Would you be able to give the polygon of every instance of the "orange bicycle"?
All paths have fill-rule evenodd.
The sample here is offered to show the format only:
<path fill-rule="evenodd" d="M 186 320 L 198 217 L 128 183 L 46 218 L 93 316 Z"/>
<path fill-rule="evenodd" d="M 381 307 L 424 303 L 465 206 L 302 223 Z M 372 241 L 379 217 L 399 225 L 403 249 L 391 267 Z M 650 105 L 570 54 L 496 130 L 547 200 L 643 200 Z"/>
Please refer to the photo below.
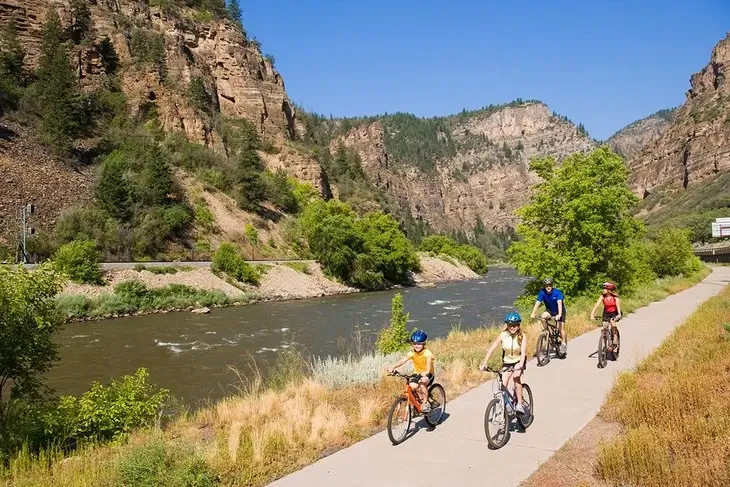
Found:
<path fill-rule="evenodd" d="M 445 412 L 446 400 L 444 388 L 438 383 L 431 384 L 428 389 L 430 409 L 429 413 L 422 413 L 420 402 L 409 384 L 411 376 L 394 370 L 393 375 L 403 378 L 405 382 L 405 392 L 397 397 L 390 409 L 387 426 L 388 435 L 393 445 L 398 445 L 406 439 L 413 417 L 423 414 L 426 422 L 430 427 L 434 427 L 442 421 Z"/>

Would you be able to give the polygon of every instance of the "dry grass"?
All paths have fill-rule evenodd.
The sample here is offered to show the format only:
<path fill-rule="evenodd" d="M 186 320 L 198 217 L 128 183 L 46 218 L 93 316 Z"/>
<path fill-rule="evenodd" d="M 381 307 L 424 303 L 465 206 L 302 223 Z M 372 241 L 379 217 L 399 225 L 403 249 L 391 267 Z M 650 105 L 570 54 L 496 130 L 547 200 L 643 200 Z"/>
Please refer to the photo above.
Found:
<path fill-rule="evenodd" d="M 195 451 L 219 477 L 221 486 L 260 486 L 311 463 L 332 452 L 352 444 L 385 427 L 387 409 L 395 396 L 402 391 L 403 385 L 400 380 L 381 376 L 377 383 L 331 390 L 308 378 L 273 390 L 263 389 L 261 380 L 251 380 L 248 388 L 239 395 L 221 401 L 194 414 L 179 417 L 161 433 L 166 443 L 180 442 L 193 447 Z M 0 479 L 7 479 L 10 485 L 116 485 L 113 474 L 115 459 L 127 453 L 130 444 L 93 448 L 75 455 L 70 461 L 53 459 L 50 471 L 39 461 L 15 461 L 10 470 L 0 471 Z M 430 346 L 437 358 L 437 380 L 444 386 L 449 400 L 489 379 L 489 375 L 476 370 L 489 344 L 501 330 L 486 325 L 473 330 L 453 329 L 447 337 L 430 341 Z M 635 299 L 626 301 L 627 310 L 661 298 L 673 291 L 689 287 L 703 276 L 677 280 L 652 286 Z M 570 337 L 595 328 L 596 322 L 589 322 L 588 315 L 593 302 L 574 302 L 569 310 L 567 327 Z M 531 356 L 534 352 L 540 324 L 534 323 L 525 326 Z M 129 444 L 150 442 L 151 432 L 136 432 Z"/>
<path fill-rule="evenodd" d="M 730 334 L 722 325 L 730 323 L 730 286 L 718 296 L 705 303 L 649 357 L 634 372 L 621 375 L 601 413 L 606 420 L 618 422 L 625 427 L 625 432 L 619 437 L 601 446 L 598 457 L 597 475 L 616 485 L 629 485 L 650 487 L 669 486 L 693 487 L 730 485 L 730 388 L 726 387 L 730 379 Z"/>

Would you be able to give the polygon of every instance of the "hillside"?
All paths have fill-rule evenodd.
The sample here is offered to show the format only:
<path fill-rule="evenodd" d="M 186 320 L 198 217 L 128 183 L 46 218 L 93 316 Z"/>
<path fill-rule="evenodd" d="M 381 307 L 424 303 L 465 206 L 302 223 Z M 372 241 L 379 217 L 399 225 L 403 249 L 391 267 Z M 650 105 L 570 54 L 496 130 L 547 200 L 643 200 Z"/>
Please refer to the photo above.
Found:
<path fill-rule="evenodd" d="M 332 125 L 328 129 L 318 129 L 332 153 L 343 147 L 356 152 L 362 162 L 362 168 L 369 181 L 386 194 L 395 205 L 421 225 L 439 231 L 456 231 L 472 235 L 476 228 L 494 232 L 511 228 L 516 220 L 513 211 L 526 201 L 529 186 L 537 180 L 528 168 L 529 160 L 535 156 L 552 155 L 560 159 L 573 152 L 590 150 L 598 145 L 582 129 L 563 117 L 553 112 L 543 102 L 517 100 L 511 103 L 445 117 L 425 119 L 408 114 L 399 114 L 331 122 L 325 120 L 319 123 Z"/>
<path fill-rule="evenodd" d="M 686 101 L 677 111 L 671 124 L 659 138 L 647 145 L 627 161 L 631 172 L 631 184 L 636 194 L 643 198 L 637 213 L 653 226 L 677 225 L 692 229 L 694 242 L 711 240 L 710 224 L 716 217 L 730 217 L 730 186 L 727 181 L 730 170 L 730 84 L 727 79 L 730 68 L 730 34 L 714 47 L 709 64 L 691 77 L 691 87 L 686 94 Z"/>
<path fill-rule="evenodd" d="M 626 159 L 632 158 L 646 146 L 657 140 L 670 126 L 676 112 L 676 108 L 660 110 L 642 119 L 635 121 L 618 131 L 606 140 L 606 143 L 616 152 Z"/>

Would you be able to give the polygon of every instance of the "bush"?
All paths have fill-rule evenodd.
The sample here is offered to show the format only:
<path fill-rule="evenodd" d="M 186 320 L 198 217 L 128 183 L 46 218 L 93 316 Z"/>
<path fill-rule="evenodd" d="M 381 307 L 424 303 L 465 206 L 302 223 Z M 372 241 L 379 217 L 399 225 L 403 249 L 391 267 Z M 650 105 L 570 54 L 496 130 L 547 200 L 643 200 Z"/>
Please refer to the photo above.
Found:
<path fill-rule="evenodd" d="M 698 270 L 700 266 L 698 258 L 694 255 L 690 240 L 691 231 L 689 230 L 674 228 L 664 228 L 659 230 L 656 236 L 647 246 L 647 253 L 651 268 L 655 274 L 659 277 L 686 275 Z"/>
<path fill-rule="evenodd" d="M 232 278 L 238 281 L 258 285 L 260 277 L 256 269 L 247 263 L 233 244 L 227 243 L 223 243 L 216 251 L 213 256 L 212 265 L 211 269 L 215 272 L 223 272 Z"/>
<path fill-rule="evenodd" d="M 163 403 L 170 393 L 166 390 L 158 388 L 148 382 L 149 373 L 141 367 L 133 376 L 123 376 L 120 380 L 113 379 L 107 386 L 94 381 L 89 391 L 78 398 L 71 396 L 62 396 L 59 400 L 56 408 L 45 414 L 42 419 L 46 436 L 45 444 L 58 443 L 65 445 L 89 440 L 98 441 L 109 441 L 131 431 L 135 428 L 150 424 L 158 416 Z"/>
<path fill-rule="evenodd" d="M 103 284 L 102 271 L 99 264 L 100 256 L 95 243 L 87 240 L 82 241 L 73 241 L 60 247 L 54 255 L 53 260 L 58 270 L 66 274 L 73 282 L 102 285 Z"/>
<path fill-rule="evenodd" d="M 481 250 L 474 246 L 469 244 L 458 244 L 455 240 L 450 237 L 442 235 L 431 235 L 424 238 L 421 243 L 420 249 L 425 252 L 429 252 L 436 255 L 445 255 L 453 257 L 465 265 L 478 274 L 486 274 L 488 271 L 488 260 L 485 254 Z"/>
<path fill-rule="evenodd" d="M 119 460 L 117 471 L 119 485 L 141 487 L 209 487 L 217 484 L 216 476 L 204 460 L 195 453 L 185 448 L 167 443 L 160 437 L 148 443 L 133 448 Z"/>
<path fill-rule="evenodd" d="M 408 347 L 410 335 L 407 329 L 407 324 L 409 317 L 409 313 L 404 313 L 402 295 L 398 293 L 392 298 L 391 313 L 391 318 L 389 327 L 385 328 L 380 332 L 376 342 L 376 347 L 378 351 L 384 354 L 388 354 L 404 350 Z"/>

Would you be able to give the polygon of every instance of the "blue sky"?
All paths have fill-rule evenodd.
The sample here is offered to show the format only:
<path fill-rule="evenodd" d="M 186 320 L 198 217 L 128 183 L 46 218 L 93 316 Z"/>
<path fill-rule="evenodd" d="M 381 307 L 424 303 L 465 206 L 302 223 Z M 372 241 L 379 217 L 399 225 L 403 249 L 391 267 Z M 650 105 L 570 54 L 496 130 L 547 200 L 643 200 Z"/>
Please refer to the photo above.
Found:
<path fill-rule="evenodd" d="M 241 2 L 245 29 L 263 43 L 263 51 L 274 55 L 290 98 L 308 110 L 332 116 L 354 116 L 403 111 L 422 116 L 444 115 L 519 98 L 543 100 L 554 110 L 584 124 L 592 136 L 603 140 L 620 128 L 659 109 L 680 105 L 689 86 L 689 76 L 709 63 L 712 47 L 730 31 L 730 0 L 669 1 L 665 0 L 585 1 L 550 0 L 513 2 L 495 1 L 394 1 L 368 0 L 360 2 L 327 0 L 311 1 L 277 0 Z"/>

